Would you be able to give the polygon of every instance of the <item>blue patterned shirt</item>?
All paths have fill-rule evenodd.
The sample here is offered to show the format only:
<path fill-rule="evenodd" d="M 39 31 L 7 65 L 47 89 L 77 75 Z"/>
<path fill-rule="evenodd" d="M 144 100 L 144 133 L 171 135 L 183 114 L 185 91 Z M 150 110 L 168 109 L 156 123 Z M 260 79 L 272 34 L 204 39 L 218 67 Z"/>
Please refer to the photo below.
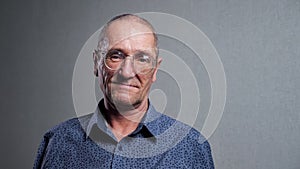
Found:
<path fill-rule="evenodd" d="M 94 113 L 81 117 L 72 119 L 62 123 L 49 130 L 44 136 L 38 150 L 37 157 L 34 164 L 34 169 L 41 168 L 82 168 L 87 169 L 102 168 L 106 169 L 110 168 L 119 169 L 140 168 L 145 169 L 149 168 L 154 169 L 158 168 L 171 169 L 180 168 L 213 169 L 214 166 L 209 143 L 198 131 L 172 118 L 157 112 L 151 104 L 141 122 L 138 126 L 136 130 L 118 142 L 112 132 L 107 126 L 105 119 L 102 114 L 103 110 L 103 99 L 99 104 L 98 108 Z"/>

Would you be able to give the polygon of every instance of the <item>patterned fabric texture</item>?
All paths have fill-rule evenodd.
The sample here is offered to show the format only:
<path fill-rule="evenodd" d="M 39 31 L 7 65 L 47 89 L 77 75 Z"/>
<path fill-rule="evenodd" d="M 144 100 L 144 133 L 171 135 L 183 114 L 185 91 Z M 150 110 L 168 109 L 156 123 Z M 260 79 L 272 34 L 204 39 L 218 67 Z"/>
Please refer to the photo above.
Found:
<path fill-rule="evenodd" d="M 80 168 L 89 169 L 100 168 L 107 169 L 111 168 L 118 169 L 131 169 L 129 168 L 154 169 L 158 168 L 173 169 L 193 168 L 198 169 L 213 169 L 214 167 L 210 146 L 207 140 L 196 130 L 174 119 L 160 113 L 156 111 L 152 105 L 150 105 L 146 114 L 142 121 L 135 131 L 118 142 L 106 125 L 101 112 L 103 107 L 103 99 L 99 104 L 98 108 L 94 113 L 81 117 L 71 119 L 58 125 L 51 129 L 45 134 L 39 147 L 33 169 L 46 168 L 56 169 L 67 168 Z"/>

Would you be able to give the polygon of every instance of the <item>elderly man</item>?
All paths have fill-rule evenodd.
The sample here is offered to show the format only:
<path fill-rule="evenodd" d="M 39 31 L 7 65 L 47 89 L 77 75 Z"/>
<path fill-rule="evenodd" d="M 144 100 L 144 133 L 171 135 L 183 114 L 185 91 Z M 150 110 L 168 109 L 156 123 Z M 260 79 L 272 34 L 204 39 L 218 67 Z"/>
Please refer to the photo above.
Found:
<path fill-rule="evenodd" d="M 153 28 L 149 22 L 135 15 L 129 14 L 124 14 L 113 18 L 105 25 L 100 34 L 98 45 L 97 49 L 93 52 L 94 70 L 94 74 L 98 77 L 99 85 L 105 97 L 100 101 L 95 112 L 85 116 L 69 120 L 53 128 L 46 133 L 41 144 L 35 161 L 34 168 L 118 168 L 122 169 L 127 168 L 197 168 L 210 169 L 214 167 L 209 144 L 199 132 L 188 126 L 156 111 L 149 101 L 148 96 L 152 83 L 155 82 L 157 71 L 162 59 L 158 57 L 157 37 Z"/>

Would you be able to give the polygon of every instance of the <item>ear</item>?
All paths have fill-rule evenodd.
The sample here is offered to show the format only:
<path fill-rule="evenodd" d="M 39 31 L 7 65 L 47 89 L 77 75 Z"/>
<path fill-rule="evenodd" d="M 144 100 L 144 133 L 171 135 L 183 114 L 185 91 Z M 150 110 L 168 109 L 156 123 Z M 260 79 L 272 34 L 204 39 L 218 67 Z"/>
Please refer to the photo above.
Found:
<path fill-rule="evenodd" d="M 157 65 L 155 69 L 154 68 L 154 72 L 152 76 L 152 82 L 155 82 L 156 80 L 156 75 L 159 67 L 162 61 L 162 58 L 158 58 Z"/>
<path fill-rule="evenodd" d="M 94 74 L 97 78 L 98 76 L 98 54 L 97 56 L 96 51 L 94 51 L 93 54 L 94 70 Z"/>

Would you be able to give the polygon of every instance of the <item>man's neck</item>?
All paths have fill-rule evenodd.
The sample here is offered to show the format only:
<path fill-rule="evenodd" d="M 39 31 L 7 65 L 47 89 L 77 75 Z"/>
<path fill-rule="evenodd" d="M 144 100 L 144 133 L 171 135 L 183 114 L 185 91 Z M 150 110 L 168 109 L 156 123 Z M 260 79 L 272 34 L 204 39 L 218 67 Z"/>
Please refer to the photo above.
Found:
<path fill-rule="evenodd" d="M 123 138 L 127 136 L 135 130 L 138 126 L 146 112 L 148 108 L 148 100 L 144 101 L 133 109 L 122 109 L 122 111 L 119 110 L 121 109 L 117 109 L 113 104 L 113 106 L 109 105 L 104 99 L 104 105 L 106 110 L 105 114 L 105 118 L 108 123 L 108 127 L 110 128 L 117 139 L 119 141 Z"/>

